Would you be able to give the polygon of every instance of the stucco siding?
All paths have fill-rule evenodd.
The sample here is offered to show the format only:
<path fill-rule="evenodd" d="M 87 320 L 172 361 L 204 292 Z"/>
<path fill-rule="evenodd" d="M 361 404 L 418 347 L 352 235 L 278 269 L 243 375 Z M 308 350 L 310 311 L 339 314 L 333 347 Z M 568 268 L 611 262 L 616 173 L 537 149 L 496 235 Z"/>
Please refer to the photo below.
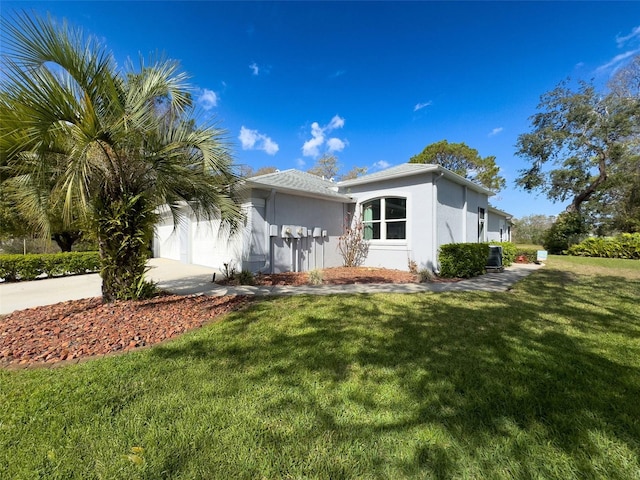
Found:
<path fill-rule="evenodd" d="M 417 175 L 410 177 L 381 180 L 371 184 L 351 186 L 345 191 L 356 199 L 358 204 L 358 214 L 361 215 L 361 207 L 363 203 L 378 198 L 395 197 L 406 198 L 406 240 L 369 240 L 369 254 L 364 262 L 364 266 L 389 268 L 407 270 L 410 261 L 415 261 L 419 269 L 432 268 L 433 233 L 432 198 L 431 172 L 423 175 Z"/>
<path fill-rule="evenodd" d="M 275 273 L 291 271 L 302 271 L 339 266 L 342 265 L 342 258 L 338 250 L 338 238 L 342 234 L 343 222 L 348 210 L 348 205 L 340 202 L 304 197 L 277 192 L 269 192 L 265 190 L 254 190 L 253 197 L 263 199 L 265 203 L 264 216 L 265 240 L 261 247 L 265 253 L 265 261 L 260 269 L 264 271 L 270 270 Z M 290 226 L 293 230 L 291 236 L 283 235 L 283 226 Z M 316 236 L 312 235 L 316 228 L 327 235 Z M 297 233 L 300 226 L 306 233 Z M 272 236 L 272 226 L 276 234 Z M 254 272 L 257 264 L 252 264 Z M 258 244 L 257 239 L 254 245 Z"/>
<path fill-rule="evenodd" d="M 463 223 L 464 219 L 465 189 L 465 187 L 454 183 L 444 178 L 440 178 L 436 184 L 438 201 L 437 210 L 437 244 L 438 248 L 444 244 L 466 242 Z"/>

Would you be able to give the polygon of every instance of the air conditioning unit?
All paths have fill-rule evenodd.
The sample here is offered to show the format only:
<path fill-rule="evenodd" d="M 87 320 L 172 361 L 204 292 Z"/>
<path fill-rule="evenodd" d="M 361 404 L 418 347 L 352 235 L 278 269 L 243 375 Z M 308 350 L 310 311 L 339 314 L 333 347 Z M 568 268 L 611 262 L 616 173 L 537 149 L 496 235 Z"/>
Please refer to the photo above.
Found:
<path fill-rule="evenodd" d="M 489 256 L 487 261 L 486 270 L 496 272 L 503 272 L 504 270 L 502 259 L 502 247 L 495 245 L 489 245 Z"/>

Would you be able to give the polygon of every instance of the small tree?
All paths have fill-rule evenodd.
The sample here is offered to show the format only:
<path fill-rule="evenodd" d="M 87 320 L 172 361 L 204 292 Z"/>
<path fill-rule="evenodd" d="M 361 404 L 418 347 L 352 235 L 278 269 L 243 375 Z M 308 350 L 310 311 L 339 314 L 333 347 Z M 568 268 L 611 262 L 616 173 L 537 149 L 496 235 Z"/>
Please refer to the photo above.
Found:
<path fill-rule="evenodd" d="M 468 146 L 464 143 L 450 143 L 445 139 L 427 146 L 421 153 L 411 157 L 408 163 L 436 164 L 485 187 L 496 192 L 506 187 L 506 180 L 498 174 L 500 170 L 493 156 L 481 157 L 478 151 Z"/>
<path fill-rule="evenodd" d="M 514 219 L 514 223 L 512 237 L 515 243 L 526 244 L 543 245 L 545 234 L 550 229 L 554 222 L 554 217 L 543 215 L 529 215 L 518 219 Z"/>
<path fill-rule="evenodd" d="M 556 221 L 546 233 L 544 237 L 543 246 L 552 254 L 563 254 L 569 247 L 582 241 L 586 236 L 588 229 L 584 218 L 577 212 L 563 212 L 558 217 Z"/>
<path fill-rule="evenodd" d="M 338 248 L 343 258 L 343 265 L 346 267 L 353 267 L 360 266 L 364 261 L 368 255 L 369 245 L 368 241 L 364 237 L 364 224 L 361 218 L 358 217 L 354 218 L 353 214 L 347 214 L 345 218 L 344 227 L 344 233 L 339 237 Z"/>
<path fill-rule="evenodd" d="M 331 154 L 325 154 L 317 159 L 316 163 L 313 167 L 308 170 L 308 173 L 321 177 L 328 179 L 335 178 L 338 174 L 340 168 L 337 157 Z"/>

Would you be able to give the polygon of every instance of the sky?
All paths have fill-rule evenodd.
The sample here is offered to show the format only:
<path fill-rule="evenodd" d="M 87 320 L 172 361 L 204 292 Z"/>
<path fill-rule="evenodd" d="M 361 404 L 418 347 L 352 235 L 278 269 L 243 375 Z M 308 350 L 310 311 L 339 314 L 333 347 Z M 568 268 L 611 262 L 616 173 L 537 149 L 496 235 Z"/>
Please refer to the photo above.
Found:
<path fill-rule="evenodd" d="M 515 155 L 518 135 L 531 131 L 530 117 L 537 112 L 540 96 L 568 78 L 572 83 L 582 79 L 603 87 L 613 73 L 640 52 L 640 2 L 345 2 L 75 1 L 36 2 L 3 0 L 0 9 L 3 18 L 24 10 L 65 20 L 95 36 L 111 49 L 120 67 L 133 60 L 161 55 L 177 60 L 189 75 L 201 122 L 213 122 L 226 130 L 236 163 L 256 168 L 265 167 L 310 169 L 321 154 L 329 153 L 337 156 L 343 174 L 354 167 L 366 167 L 369 173 L 404 163 L 436 141 L 463 142 L 479 151 L 480 156 L 494 156 L 508 187 L 490 199 L 491 204 L 519 218 L 532 214 L 557 215 L 567 204 L 551 203 L 542 195 L 517 189 L 515 180 L 528 161 Z"/>

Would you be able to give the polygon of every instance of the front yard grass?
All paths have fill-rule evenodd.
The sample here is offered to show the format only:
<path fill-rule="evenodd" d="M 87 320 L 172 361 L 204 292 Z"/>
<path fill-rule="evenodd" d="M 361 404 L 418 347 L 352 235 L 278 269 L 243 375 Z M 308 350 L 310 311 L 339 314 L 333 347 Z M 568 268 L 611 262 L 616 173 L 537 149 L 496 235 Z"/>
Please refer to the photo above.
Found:
<path fill-rule="evenodd" d="M 640 479 L 640 269 L 636 260 L 622 265 L 603 259 L 585 264 L 562 257 L 550 257 L 548 265 L 505 293 L 458 293 L 405 295 L 305 296 L 269 299 L 172 342 L 146 350 L 54 370 L 0 371 L 0 478 L 22 479 L 301 478 L 558 478 Z"/>

